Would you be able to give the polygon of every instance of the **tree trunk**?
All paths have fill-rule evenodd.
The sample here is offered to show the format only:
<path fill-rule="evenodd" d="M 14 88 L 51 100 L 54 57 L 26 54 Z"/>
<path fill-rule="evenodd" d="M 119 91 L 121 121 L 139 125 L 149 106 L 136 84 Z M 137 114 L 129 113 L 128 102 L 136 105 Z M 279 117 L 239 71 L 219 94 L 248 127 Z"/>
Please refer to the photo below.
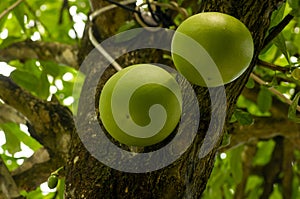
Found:
<path fill-rule="evenodd" d="M 217 98 L 225 96 L 221 87 L 214 89 L 211 94 L 208 89 L 196 86 L 192 86 L 197 95 L 201 119 L 197 134 L 192 144 L 182 156 L 172 164 L 159 170 L 145 173 L 131 173 L 119 171 L 111 168 L 100 162 L 87 151 L 81 140 L 76 132 L 72 133 L 71 142 L 70 157 L 66 167 L 66 198 L 171 198 L 199 198 L 204 190 L 212 170 L 217 149 L 220 145 L 222 138 L 224 126 L 223 122 L 227 122 L 230 118 L 233 112 L 236 101 L 246 83 L 255 63 L 257 57 L 264 44 L 264 40 L 267 34 L 272 12 L 278 7 L 281 0 L 267 0 L 258 2 L 254 0 L 210 0 L 202 2 L 194 12 L 205 11 L 217 11 L 229 14 L 241 20 L 249 29 L 253 36 L 255 48 L 254 56 L 251 64 L 248 70 L 239 78 L 235 81 L 225 86 L 226 102 L 219 104 L 214 104 L 219 102 L 209 99 L 212 97 Z M 119 9 L 104 14 L 95 21 L 94 27 L 100 35 L 97 39 L 100 41 L 113 35 L 125 19 L 131 19 L 129 13 Z M 150 49 L 128 53 L 118 60 L 124 66 L 136 63 L 148 63 L 152 62 L 165 63 L 162 59 L 160 51 Z M 85 136 L 92 135 L 94 130 L 89 126 L 89 122 L 96 119 L 94 116 L 88 116 L 80 123 L 78 128 L 85 128 Z M 98 87 L 96 94 L 99 95 L 102 87 L 106 79 L 116 71 L 110 67 L 105 73 Z M 84 57 L 90 51 L 88 40 L 84 40 L 82 47 L 80 57 Z M 92 0 L 91 3 L 95 9 L 105 5 L 104 1 Z M 97 70 L 84 71 L 91 77 L 97 78 Z M 84 88 L 86 93 L 94 93 L 93 88 Z M 97 102 L 95 107 L 93 107 L 92 113 L 99 108 Z M 189 1 L 184 4 L 195 5 L 195 2 Z M 81 96 L 82 101 L 92 96 Z M 222 114 L 226 109 L 226 118 L 222 118 Z M 76 116 L 80 117 L 81 114 L 80 109 Z M 189 118 L 191 124 L 193 119 Z M 95 141 L 95 144 L 102 144 Z M 210 122 L 215 125 L 210 126 Z M 118 11 L 118 15 L 114 14 Z"/>

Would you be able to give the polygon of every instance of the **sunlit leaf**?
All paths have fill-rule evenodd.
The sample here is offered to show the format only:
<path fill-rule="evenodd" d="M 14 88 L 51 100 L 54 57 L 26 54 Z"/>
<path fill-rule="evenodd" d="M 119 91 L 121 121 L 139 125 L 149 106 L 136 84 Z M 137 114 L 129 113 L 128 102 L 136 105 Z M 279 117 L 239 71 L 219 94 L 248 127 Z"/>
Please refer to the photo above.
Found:
<path fill-rule="evenodd" d="M 285 57 L 287 62 L 290 64 L 290 56 L 287 50 L 286 44 L 285 40 L 286 41 L 282 33 L 280 33 L 273 41 L 274 43 L 281 52 Z"/>
<path fill-rule="evenodd" d="M 298 92 L 295 96 L 292 102 L 292 103 L 289 108 L 288 113 L 288 118 L 294 121 L 295 122 L 300 123 L 300 117 L 297 117 L 297 109 L 299 101 L 300 96 L 300 92 Z"/>
<path fill-rule="evenodd" d="M 280 5 L 279 9 L 275 10 L 272 14 L 271 19 L 270 28 L 271 28 L 277 25 L 282 19 L 283 18 L 286 5 L 285 3 L 284 3 Z"/>
<path fill-rule="evenodd" d="M 5 149 L 11 154 L 15 154 L 16 152 L 21 151 L 20 139 L 16 136 L 15 131 L 21 130 L 11 123 L 5 124 L 6 123 L 0 123 L 0 129 L 4 130 L 6 141 L 5 145 L 1 146 Z"/>
<path fill-rule="evenodd" d="M 55 78 L 60 74 L 60 69 L 61 65 L 60 67 L 57 63 L 49 61 L 40 61 L 41 63 L 41 65 L 44 71 L 48 74 Z"/>
<path fill-rule="evenodd" d="M 17 162 L 18 159 L 11 156 L 9 156 L 5 154 L 0 154 L 1 159 L 5 162 L 7 167 L 9 171 L 12 171 L 19 167 L 19 164 Z M 1 147 L 4 148 L 2 149 L 6 150 L 5 147 L 5 145 Z"/>
<path fill-rule="evenodd" d="M 270 141 L 260 142 L 258 144 L 258 149 L 255 156 L 253 160 L 253 165 L 264 165 L 270 161 L 271 157 L 271 155 L 275 146 L 275 142 L 272 140 L 268 140 Z"/>
<path fill-rule="evenodd" d="M 27 71 L 15 70 L 10 74 L 10 76 L 14 82 L 26 89 L 31 91 L 35 91 L 38 83 L 39 82 L 37 77 L 31 73 Z"/>
<path fill-rule="evenodd" d="M 9 133 L 10 135 L 8 136 L 14 136 L 15 140 L 16 143 L 20 143 L 22 140 L 22 142 L 33 150 L 35 151 L 40 148 L 41 148 L 41 145 L 35 140 L 30 136 L 24 133 L 20 128 L 19 124 L 13 123 L 2 123 L 1 125 L 0 123 L 0 128 L 2 128 L 4 130 L 6 137 Z M 8 140 L 6 141 L 10 143 L 10 141 Z M 7 140 L 7 137 L 6 138 Z"/>
<path fill-rule="evenodd" d="M 261 187 L 263 183 L 263 179 L 260 178 L 256 176 L 250 176 L 247 181 L 246 190 L 247 199 L 255 199 L 259 198 L 263 191 Z M 252 187 L 254 188 L 249 188 L 247 187 Z"/>
<path fill-rule="evenodd" d="M 20 4 L 16 7 L 13 10 L 13 12 L 16 17 L 19 24 L 23 30 L 25 32 L 26 32 L 24 20 L 24 4 L 22 3 Z"/>

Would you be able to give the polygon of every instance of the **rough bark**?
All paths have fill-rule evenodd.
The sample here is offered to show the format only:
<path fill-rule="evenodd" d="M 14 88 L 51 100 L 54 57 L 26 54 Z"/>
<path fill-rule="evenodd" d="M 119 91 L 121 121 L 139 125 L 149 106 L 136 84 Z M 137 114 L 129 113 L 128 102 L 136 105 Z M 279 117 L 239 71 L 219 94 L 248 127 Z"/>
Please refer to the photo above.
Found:
<path fill-rule="evenodd" d="M 212 150 L 204 157 L 200 159 L 198 157 L 205 133 L 210 120 L 210 113 L 217 113 L 221 110 L 212 110 L 207 89 L 194 86 L 194 89 L 197 94 L 201 112 L 201 120 L 197 135 L 191 147 L 173 164 L 158 171 L 148 173 L 136 174 L 121 172 L 110 168 L 104 165 L 90 155 L 81 142 L 77 134 L 73 134 L 71 139 L 72 145 L 70 152 L 70 158 L 67 165 L 66 194 L 66 198 L 199 198 L 204 190 L 214 164 L 214 159 L 217 149 L 220 144 L 221 137 L 210 137 L 211 140 L 218 139 Z M 255 50 L 254 58 L 248 70 L 238 79 L 232 83 L 226 86 L 227 108 L 227 121 L 234 109 L 237 98 L 240 94 L 255 64 L 257 56 L 263 45 L 266 36 L 270 21 L 271 14 L 277 7 L 281 1 L 279 0 L 270 0 L 258 2 L 254 0 L 244 0 L 240 1 L 232 0 L 213 0 L 209 1 L 203 1 L 199 10 L 210 11 L 218 11 L 230 14 L 244 22 L 251 32 L 254 38 Z M 99 32 L 103 39 L 113 34 L 116 30 L 112 22 L 121 22 L 120 18 L 113 12 L 106 17 L 102 17 L 96 23 Z M 103 1 L 91 1 L 95 9 L 103 5 Z M 222 129 L 217 124 L 214 129 L 215 135 L 222 133 Z M 115 71 L 111 69 L 107 73 L 107 78 Z M 93 133 L 91 129 L 86 128 L 86 134 Z M 96 72 L 89 71 L 91 76 Z M 83 121 L 83 126 L 89 124 Z M 217 91 L 215 95 L 221 95 Z M 87 118 L 87 122 L 91 119 L 95 118 Z M 143 52 L 139 54 L 143 56 Z M 218 120 L 219 118 L 212 118 Z"/>
<path fill-rule="evenodd" d="M 12 60 L 18 60 L 25 61 L 29 59 L 36 59 L 46 61 L 51 61 L 78 69 L 78 65 L 77 54 L 78 48 L 75 46 L 71 46 L 71 45 L 53 42 L 54 43 L 47 42 L 35 41 L 24 41 L 22 42 L 15 43 L 5 48 L 0 50 L 0 59 L 3 61 L 8 62 Z"/>

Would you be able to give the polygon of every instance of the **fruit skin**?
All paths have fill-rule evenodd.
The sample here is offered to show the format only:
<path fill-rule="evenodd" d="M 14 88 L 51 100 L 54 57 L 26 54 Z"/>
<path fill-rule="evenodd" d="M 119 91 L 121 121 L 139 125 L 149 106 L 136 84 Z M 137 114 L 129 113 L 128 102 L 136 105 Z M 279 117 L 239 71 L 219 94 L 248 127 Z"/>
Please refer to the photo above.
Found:
<path fill-rule="evenodd" d="M 58 182 L 58 175 L 54 174 L 51 174 L 48 179 L 47 182 L 49 188 L 52 189 L 53 189 L 57 186 Z"/>
<path fill-rule="evenodd" d="M 172 56 L 176 69 L 191 82 L 201 86 L 214 87 L 226 84 L 233 81 L 245 71 L 249 65 L 253 56 L 254 50 L 253 40 L 251 34 L 245 25 L 237 19 L 229 15 L 216 12 L 204 12 L 190 17 L 181 23 L 175 32 L 172 40 L 172 44 L 171 48 L 172 52 Z M 191 45 L 191 39 L 194 39 L 200 46 Z M 222 79 L 217 75 L 217 70 L 219 70 Z M 218 69 L 216 70 L 214 70 L 214 66 L 213 61 Z M 183 38 L 182 33 L 188 37 Z M 180 51 L 180 56 L 175 53 Z M 193 61 L 193 65 L 188 62 Z"/>
<path fill-rule="evenodd" d="M 296 80 L 300 80 L 300 68 L 295 68 L 292 72 L 291 74 L 294 79 Z"/>
<path fill-rule="evenodd" d="M 160 67 L 150 64 L 136 64 L 123 69 L 112 76 L 105 84 L 101 92 L 99 103 L 100 118 L 105 128 L 110 135 L 119 142 L 131 146 L 149 146 L 160 142 L 170 135 L 175 128 L 181 116 L 182 99 L 180 87 L 172 75 Z"/>

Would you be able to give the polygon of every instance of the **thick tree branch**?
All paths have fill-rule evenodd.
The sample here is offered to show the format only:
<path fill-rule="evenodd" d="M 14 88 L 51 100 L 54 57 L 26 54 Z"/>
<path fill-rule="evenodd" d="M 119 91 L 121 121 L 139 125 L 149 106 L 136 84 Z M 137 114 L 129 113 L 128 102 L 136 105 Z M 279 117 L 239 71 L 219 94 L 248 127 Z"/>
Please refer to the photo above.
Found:
<path fill-rule="evenodd" d="M 284 146 L 283 153 L 284 153 L 283 157 L 282 168 L 283 174 L 284 174 L 282 178 L 283 194 L 283 198 L 285 199 L 292 198 L 293 188 L 293 171 L 292 164 L 294 160 L 294 148 L 295 146 L 291 140 L 292 139 L 285 139 L 284 142 Z"/>
<path fill-rule="evenodd" d="M 260 199 L 262 199 L 269 198 L 273 191 L 274 185 L 278 180 L 281 169 L 282 171 L 283 154 L 283 150 L 284 146 L 283 141 L 284 143 L 284 138 L 280 136 L 274 138 L 274 140 L 276 144 L 274 149 L 272 153 L 271 159 L 267 164 L 262 167 L 262 175 L 264 179 L 264 182 L 263 187 L 264 185 L 262 196 L 261 194 Z"/>
<path fill-rule="evenodd" d="M 26 40 L 26 41 L 15 43 L 5 48 L 0 50 L 0 60 L 7 62 L 14 60 L 20 60 L 37 59 L 47 61 L 53 61 L 57 63 L 66 65 L 77 69 L 79 68 L 77 60 L 78 47 L 74 46 L 55 42 L 51 42 L 34 41 Z"/>
<path fill-rule="evenodd" d="M 2 159 L 0 157 L 0 198 L 2 193 L 5 197 L 6 198 L 16 198 L 20 196 L 18 188 L 8 169 Z"/>
<path fill-rule="evenodd" d="M 46 162 L 50 160 L 50 157 L 48 151 L 44 148 L 42 148 L 38 150 L 30 157 L 31 158 L 25 159 L 24 163 L 17 168 L 17 169 L 12 172 L 12 175 L 19 175 L 24 172 L 32 168 L 34 165 L 39 164 Z"/>
<path fill-rule="evenodd" d="M 252 160 L 253 160 L 257 150 L 257 141 L 251 141 L 251 142 L 246 145 L 245 145 L 242 157 L 243 157 L 242 160 L 243 174 L 241 182 L 237 185 L 236 190 L 234 195 L 234 199 L 237 199 L 246 198 L 247 193 L 245 193 L 247 183 L 249 175 L 251 174 L 252 164 Z"/>
<path fill-rule="evenodd" d="M 12 122 L 20 124 L 25 124 L 26 122 L 26 118 L 15 109 L 10 106 L 9 106 L 5 104 L 0 104 L 0 124 L 3 123 Z"/>
<path fill-rule="evenodd" d="M 251 143 L 253 141 L 264 140 L 271 139 L 277 136 L 281 136 L 290 139 L 295 140 L 295 141 L 300 139 L 299 132 L 300 125 L 294 122 L 287 119 L 279 119 L 267 117 L 265 118 L 255 118 L 255 123 L 250 126 L 241 126 L 235 123 L 231 129 L 232 132 L 230 144 L 219 149 L 221 153 L 231 148 L 239 146 L 243 144 Z"/>
<path fill-rule="evenodd" d="M 65 107 L 56 102 L 50 102 L 39 99 L 28 92 L 24 90 L 14 83 L 10 78 L 0 75 L 0 98 L 7 104 L 13 107 L 21 113 L 30 121 L 31 125 L 34 129 L 34 131 L 30 131 L 32 137 L 39 141 L 45 148 L 50 149 L 50 156 L 55 154 L 62 158 L 62 159 L 66 160 L 69 147 L 70 132 L 74 130 L 73 118 L 71 112 Z"/>

